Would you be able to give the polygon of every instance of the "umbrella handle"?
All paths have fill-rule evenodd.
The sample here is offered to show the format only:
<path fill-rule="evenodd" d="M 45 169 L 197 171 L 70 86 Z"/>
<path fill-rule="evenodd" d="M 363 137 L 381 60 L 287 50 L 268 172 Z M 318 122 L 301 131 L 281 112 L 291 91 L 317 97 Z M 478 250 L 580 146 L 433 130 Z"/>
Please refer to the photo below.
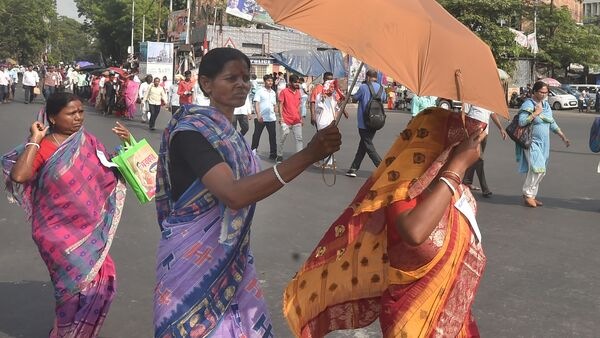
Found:
<path fill-rule="evenodd" d="M 460 102 L 461 100 L 461 118 L 463 125 L 466 131 L 466 117 L 465 108 L 466 108 L 465 104 L 467 104 L 463 101 L 462 94 L 463 87 L 462 78 L 462 73 L 460 69 L 455 70 L 455 79 L 457 91 L 457 97 Z"/>
<path fill-rule="evenodd" d="M 348 94 L 342 104 L 340 108 L 340 112 L 344 112 L 347 104 L 350 100 L 352 91 L 356 84 L 359 76 L 361 72 L 365 62 L 361 62 L 354 77 L 351 87 L 349 89 Z M 338 125 L 340 120 L 341 120 L 341 116 L 344 115 L 340 113 L 336 118 L 335 123 L 336 127 Z"/>

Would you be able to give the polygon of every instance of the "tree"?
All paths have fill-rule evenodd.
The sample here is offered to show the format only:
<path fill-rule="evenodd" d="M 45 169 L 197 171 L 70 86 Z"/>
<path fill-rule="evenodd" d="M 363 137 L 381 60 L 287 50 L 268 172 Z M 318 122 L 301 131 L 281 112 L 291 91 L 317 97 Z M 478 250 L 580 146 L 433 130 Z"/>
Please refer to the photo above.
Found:
<path fill-rule="evenodd" d="M 510 27 L 517 27 L 520 23 L 519 13 L 521 13 L 523 4 L 522 0 L 505 0 L 501 1 L 493 0 L 439 0 L 438 2 L 451 14 L 481 38 L 485 42 L 489 45 L 496 60 L 499 68 L 510 69 L 511 67 L 509 59 L 523 54 L 527 52 L 521 47 L 516 45 L 514 39 L 514 34 L 507 29 Z"/>
<path fill-rule="evenodd" d="M 95 39 L 87 33 L 83 24 L 73 19 L 61 16 L 52 21 L 52 30 L 50 40 L 48 60 L 50 64 L 57 64 L 61 61 L 68 63 L 78 60 L 85 60 L 97 63 L 101 63 L 98 50 L 95 44 Z"/>
<path fill-rule="evenodd" d="M 33 63 L 39 63 L 42 59 L 44 53 L 49 42 L 50 34 L 50 22 L 56 17 L 55 0 L 4 0 L 0 2 L 0 33 L 0 58 L 10 57 L 15 59 L 20 63 L 24 64 Z"/>
<path fill-rule="evenodd" d="M 551 76 L 555 76 L 555 67 L 565 71 L 565 75 L 568 68 L 571 63 L 577 63 L 588 67 L 600 64 L 600 52 L 597 47 L 600 43 L 600 28 L 593 25 L 578 25 L 572 17 L 568 7 L 557 8 L 551 4 L 538 4 L 537 10 L 538 14 L 537 25 L 538 44 L 541 52 L 537 55 L 540 62 L 548 63 L 551 67 Z M 528 19 L 532 21 L 534 14 L 534 4 L 529 3 L 526 8 L 525 14 Z"/>

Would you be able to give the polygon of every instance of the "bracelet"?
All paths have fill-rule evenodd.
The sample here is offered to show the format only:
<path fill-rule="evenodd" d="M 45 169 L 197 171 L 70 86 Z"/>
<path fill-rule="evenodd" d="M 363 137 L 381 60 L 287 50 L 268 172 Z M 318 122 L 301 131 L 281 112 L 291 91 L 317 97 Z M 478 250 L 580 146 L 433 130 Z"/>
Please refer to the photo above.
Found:
<path fill-rule="evenodd" d="M 459 174 L 453 171 L 446 170 L 441 173 L 441 176 L 448 176 L 444 174 L 448 174 L 452 177 L 446 177 L 450 179 L 451 179 L 460 185 L 462 181 L 462 179 Z"/>
<path fill-rule="evenodd" d="M 450 189 L 451 191 L 453 196 L 456 195 L 456 188 L 451 184 L 449 180 L 444 177 L 440 177 L 440 181 L 444 182 Z"/>
<path fill-rule="evenodd" d="M 287 182 L 285 182 L 279 173 L 277 168 L 277 164 L 276 164 L 272 167 L 275 175 L 278 180 L 282 185 L 286 185 Z"/>
<path fill-rule="evenodd" d="M 38 151 L 40 149 L 40 145 L 37 143 L 33 142 L 29 142 L 25 144 L 25 148 L 26 147 L 30 145 L 33 145 L 37 147 Z"/>

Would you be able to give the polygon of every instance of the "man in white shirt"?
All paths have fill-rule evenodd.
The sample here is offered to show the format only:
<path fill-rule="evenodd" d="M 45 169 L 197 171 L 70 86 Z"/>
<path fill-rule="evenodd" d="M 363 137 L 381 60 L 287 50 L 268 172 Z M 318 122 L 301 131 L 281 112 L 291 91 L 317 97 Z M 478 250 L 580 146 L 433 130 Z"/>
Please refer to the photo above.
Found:
<path fill-rule="evenodd" d="M 488 110 L 480 107 L 465 104 L 465 110 L 468 116 L 476 120 L 483 122 L 487 124 L 486 130 L 484 132 L 485 136 L 481 143 L 481 153 L 480 157 L 471 167 L 466 170 L 463 180 L 464 184 L 470 187 L 471 190 L 482 190 L 482 196 L 488 198 L 492 195 L 487 184 L 484 171 L 484 163 L 483 156 L 487 142 L 487 135 L 489 132 L 489 120 L 492 119 L 500 132 L 500 135 L 504 141 L 507 135 L 500 121 L 494 112 Z M 481 188 L 472 185 L 475 171 L 477 173 L 481 187 Z"/>
<path fill-rule="evenodd" d="M 17 85 L 19 81 L 19 71 L 18 67 L 13 66 L 9 64 L 9 69 L 8 73 L 11 80 L 10 83 L 9 92 L 10 96 L 10 100 L 14 100 L 15 90 Z"/>
<path fill-rule="evenodd" d="M 149 118 L 150 112 L 150 108 L 148 103 L 143 101 L 143 99 L 145 96 L 148 89 L 151 85 L 153 80 L 152 75 L 147 75 L 144 80 L 140 85 L 138 93 L 138 97 L 140 101 L 139 112 L 140 110 L 142 120 L 143 122 L 147 122 Z"/>
<path fill-rule="evenodd" d="M 4 65 L 0 65 L 0 103 L 6 103 L 8 98 L 10 81 L 10 77 Z"/>
<path fill-rule="evenodd" d="M 240 127 L 240 132 L 244 137 L 247 132 L 249 128 L 249 124 L 248 122 L 252 117 L 252 111 L 250 99 L 250 95 L 249 93 L 243 106 L 235 108 L 234 111 L 233 121 L 233 125 L 237 130 L 237 125 L 239 121 Z"/>
<path fill-rule="evenodd" d="M 253 101 L 255 106 L 256 118 L 254 121 L 254 131 L 252 139 L 251 148 L 255 153 L 258 147 L 263 130 L 266 126 L 269 137 L 270 150 L 269 155 L 269 159 L 276 160 L 277 156 L 276 127 L 276 121 L 277 119 L 275 111 L 276 103 L 276 92 L 272 89 L 273 81 L 273 76 L 268 74 L 263 77 L 264 87 L 259 89 L 255 94 Z"/>
<path fill-rule="evenodd" d="M 23 103 L 28 104 L 32 102 L 34 98 L 34 88 L 37 87 L 40 80 L 37 72 L 33 70 L 33 66 L 29 65 L 26 70 L 23 74 L 23 81 L 22 79 L 23 87 L 25 92 L 24 97 L 25 101 Z"/>

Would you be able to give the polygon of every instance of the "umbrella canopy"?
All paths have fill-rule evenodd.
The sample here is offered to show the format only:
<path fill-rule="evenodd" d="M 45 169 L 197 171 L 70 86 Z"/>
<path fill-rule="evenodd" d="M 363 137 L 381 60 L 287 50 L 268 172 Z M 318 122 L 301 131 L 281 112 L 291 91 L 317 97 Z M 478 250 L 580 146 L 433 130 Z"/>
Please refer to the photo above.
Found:
<path fill-rule="evenodd" d="M 87 61 L 79 61 L 75 63 L 77 64 L 76 65 L 80 67 L 81 68 L 92 65 L 95 65 L 91 62 Z"/>
<path fill-rule="evenodd" d="M 370 0 L 366 6 L 364 0 L 299 0 L 293 1 L 271 0 L 257 0 L 262 7 L 267 10 L 276 23 L 297 29 L 350 54 L 399 81 L 418 95 L 431 95 L 459 100 L 484 107 L 508 118 L 508 109 L 494 59 L 489 46 L 453 17 L 434 0 Z"/>
<path fill-rule="evenodd" d="M 119 76 L 123 78 L 127 76 L 127 75 L 126 71 L 120 68 L 116 67 L 109 67 L 108 70 L 111 71 L 115 72 L 115 73 L 119 74 Z"/>
<path fill-rule="evenodd" d="M 555 79 L 551 78 L 544 78 L 540 80 L 538 80 L 547 84 L 548 86 L 559 87 L 561 86 L 561 83 Z"/>

